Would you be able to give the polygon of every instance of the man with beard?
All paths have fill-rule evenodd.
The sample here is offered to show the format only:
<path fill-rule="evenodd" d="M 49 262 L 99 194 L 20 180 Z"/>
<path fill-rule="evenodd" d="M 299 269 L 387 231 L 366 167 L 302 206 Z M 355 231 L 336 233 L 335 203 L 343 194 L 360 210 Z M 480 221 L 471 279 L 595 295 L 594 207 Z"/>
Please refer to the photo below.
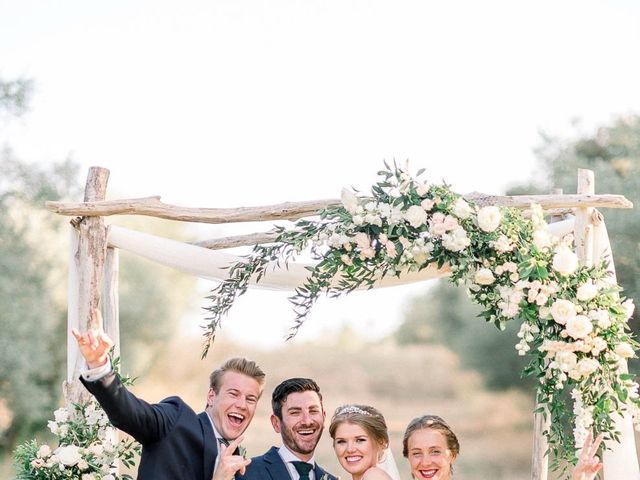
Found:
<path fill-rule="evenodd" d="M 271 422 L 275 431 L 281 435 L 283 446 L 273 447 L 263 455 L 253 458 L 246 470 L 244 480 L 337 480 L 334 476 L 328 473 L 314 462 L 314 451 L 323 431 L 326 414 L 323 407 L 321 394 L 318 386 L 313 380 L 304 378 L 293 378 L 284 381 L 276 387 L 272 395 L 272 409 Z"/>

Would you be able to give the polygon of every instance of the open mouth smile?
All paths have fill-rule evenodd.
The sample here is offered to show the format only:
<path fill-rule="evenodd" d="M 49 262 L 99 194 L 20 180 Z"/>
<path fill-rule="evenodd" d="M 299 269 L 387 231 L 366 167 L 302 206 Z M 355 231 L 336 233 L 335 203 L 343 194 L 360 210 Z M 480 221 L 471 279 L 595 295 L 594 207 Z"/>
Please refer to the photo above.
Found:
<path fill-rule="evenodd" d="M 227 417 L 230 423 L 235 426 L 239 426 L 243 423 L 245 419 L 244 415 L 238 413 L 232 412 L 227 415 Z"/>

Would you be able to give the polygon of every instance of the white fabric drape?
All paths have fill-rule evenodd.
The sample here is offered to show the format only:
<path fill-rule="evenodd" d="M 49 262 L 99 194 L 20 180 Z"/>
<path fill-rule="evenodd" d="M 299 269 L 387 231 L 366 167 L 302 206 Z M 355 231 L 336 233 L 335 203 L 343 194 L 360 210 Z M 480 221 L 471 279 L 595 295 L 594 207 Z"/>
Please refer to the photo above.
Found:
<path fill-rule="evenodd" d="M 109 225 L 108 245 L 126 250 L 156 262 L 202 278 L 217 281 L 223 281 L 228 275 L 228 266 L 242 260 L 240 256 L 213 250 L 127 229 L 114 225 Z M 269 270 L 259 283 L 252 281 L 255 286 L 269 289 L 282 290 L 292 290 L 296 287 L 301 286 L 308 277 L 310 272 L 306 269 L 307 265 L 299 263 L 290 263 L 287 269 L 279 269 Z M 421 271 L 403 274 L 400 278 L 394 277 L 384 278 L 375 283 L 375 287 L 384 287 L 401 285 L 445 276 L 449 273 L 445 269 L 439 270 L 434 267 L 428 267 Z"/>

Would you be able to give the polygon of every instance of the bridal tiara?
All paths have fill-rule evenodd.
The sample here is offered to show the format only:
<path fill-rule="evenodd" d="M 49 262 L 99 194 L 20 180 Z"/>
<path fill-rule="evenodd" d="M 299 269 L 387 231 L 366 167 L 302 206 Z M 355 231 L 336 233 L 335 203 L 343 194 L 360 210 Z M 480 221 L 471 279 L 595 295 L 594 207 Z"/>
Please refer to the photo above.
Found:
<path fill-rule="evenodd" d="M 353 405 L 350 405 L 343 408 L 336 413 L 336 417 L 337 415 L 350 414 L 354 414 L 353 413 L 367 416 L 371 416 L 373 415 L 369 412 L 358 407 Z"/>

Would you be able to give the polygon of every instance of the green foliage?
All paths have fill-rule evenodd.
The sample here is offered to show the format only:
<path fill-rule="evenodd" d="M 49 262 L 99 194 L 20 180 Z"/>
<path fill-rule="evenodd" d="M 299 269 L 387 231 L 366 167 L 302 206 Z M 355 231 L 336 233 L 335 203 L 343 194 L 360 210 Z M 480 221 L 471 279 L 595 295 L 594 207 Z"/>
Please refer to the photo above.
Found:
<path fill-rule="evenodd" d="M 28 102 L 33 89 L 33 80 L 21 78 L 14 80 L 5 80 L 0 77 L 0 114 L 7 114 L 11 116 L 21 116 L 28 108 Z"/>
<path fill-rule="evenodd" d="M 404 320 L 394 335 L 399 345 L 426 344 L 441 344 L 446 346 L 459 356 L 463 367 L 479 371 L 487 387 L 496 390 L 515 388 L 531 393 L 536 381 L 530 377 L 522 377 L 521 373 L 530 361 L 525 357 L 517 356 L 514 346 L 518 341 L 517 336 L 519 325 L 515 322 L 506 322 L 505 330 L 501 335 L 480 319 L 482 308 L 472 303 L 464 288 L 455 286 L 445 281 L 437 281 L 435 285 L 424 294 L 413 298 L 409 303 Z"/>
<path fill-rule="evenodd" d="M 640 300 L 640 116 L 633 115 L 617 118 L 608 125 L 603 126 L 594 133 L 577 133 L 573 138 L 562 138 L 543 135 L 540 147 L 535 151 L 539 160 L 541 177 L 537 183 L 514 185 L 507 194 L 530 193 L 549 193 L 552 188 L 561 188 L 568 194 L 577 192 L 577 169 L 586 168 L 594 171 L 596 193 L 607 194 L 621 194 L 634 203 L 634 209 L 603 209 L 604 216 L 611 243 L 618 282 L 624 289 L 627 297 Z M 640 312 L 636 311 L 629 324 L 633 331 L 640 331 Z M 637 370 L 640 364 L 637 360 L 632 360 L 632 369 Z"/>
<path fill-rule="evenodd" d="M 72 182 L 76 170 L 69 161 L 46 168 L 24 164 L 13 158 L 10 151 L 5 151 L 0 160 L 0 169 L 3 173 L 0 189 L 0 321 L 0 395 L 6 402 L 13 416 L 12 424 L 7 432 L 0 432 L 0 447 L 7 448 L 14 439 L 28 434 L 44 422 L 49 411 L 55 406 L 63 371 L 64 350 L 57 347 L 65 344 L 64 325 L 65 309 L 55 300 L 64 286 L 58 284 L 59 276 L 55 274 L 56 259 L 48 253 L 50 246 L 56 243 L 55 238 L 60 232 L 62 223 L 43 213 L 40 208 L 43 198 L 59 199 Z"/>

